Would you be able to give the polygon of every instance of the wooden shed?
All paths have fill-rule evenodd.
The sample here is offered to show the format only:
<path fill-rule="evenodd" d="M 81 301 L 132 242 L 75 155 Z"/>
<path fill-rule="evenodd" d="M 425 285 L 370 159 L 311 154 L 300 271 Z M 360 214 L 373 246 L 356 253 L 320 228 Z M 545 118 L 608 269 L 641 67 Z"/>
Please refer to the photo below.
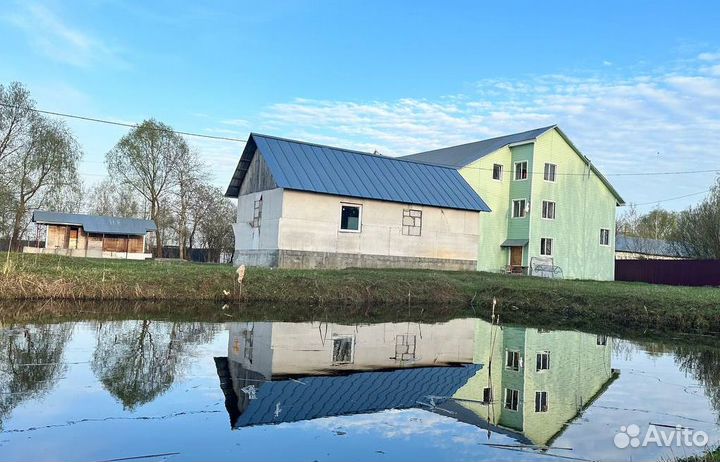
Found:
<path fill-rule="evenodd" d="M 156 225 L 152 220 L 76 214 L 42 211 L 37 211 L 33 213 L 32 221 L 39 225 L 45 225 L 47 230 L 44 247 L 26 247 L 22 250 L 27 253 L 47 253 L 74 256 L 102 258 L 143 259 L 151 258 L 151 254 L 146 251 L 146 233 L 156 230 Z"/>

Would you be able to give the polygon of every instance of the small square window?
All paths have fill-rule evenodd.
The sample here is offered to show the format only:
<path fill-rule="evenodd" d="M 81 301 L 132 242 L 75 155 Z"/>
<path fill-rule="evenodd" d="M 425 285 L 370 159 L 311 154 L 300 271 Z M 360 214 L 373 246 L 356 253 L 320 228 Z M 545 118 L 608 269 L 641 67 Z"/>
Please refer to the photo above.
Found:
<path fill-rule="evenodd" d="M 505 389 L 505 400 L 504 407 L 509 410 L 516 411 L 518 410 L 519 402 L 519 390 Z"/>
<path fill-rule="evenodd" d="M 487 387 L 483 389 L 483 403 L 492 403 L 493 399 L 492 388 L 488 387 Z"/>
<path fill-rule="evenodd" d="M 538 391 L 535 395 L 535 412 L 539 413 L 540 412 L 548 412 L 548 393 L 544 391 Z"/>
<path fill-rule="evenodd" d="M 527 179 L 528 173 L 528 165 L 527 161 L 522 161 L 524 162 L 519 162 L 515 163 L 515 180 L 523 180 Z"/>
<path fill-rule="evenodd" d="M 351 205 L 343 204 L 341 208 L 341 224 L 340 226 L 341 230 L 346 231 L 360 232 L 361 226 L 361 206 L 357 205 Z"/>
<path fill-rule="evenodd" d="M 520 199 L 518 200 L 513 200 L 513 218 L 524 218 L 526 215 L 526 199 Z"/>
<path fill-rule="evenodd" d="M 544 180 L 551 182 L 555 182 L 556 176 L 556 167 L 558 167 L 554 164 L 549 163 L 545 163 L 544 168 Z"/>
<path fill-rule="evenodd" d="M 348 364 L 354 362 L 354 336 L 337 336 L 333 338 L 333 364 Z"/>
<path fill-rule="evenodd" d="M 550 370 L 550 353 L 548 350 L 543 352 L 537 353 L 536 364 L 536 371 Z"/>
<path fill-rule="evenodd" d="M 600 245 L 605 246 L 609 246 L 610 244 L 610 230 L 608 229 L 601 229 L 600 232 Z"/>
<path fill-rule="evenodd" d="M 549 238 L 541 238 L 541 245 L 540 254 L 544 256 L 552 256 L 553 239 Z"/>
<path fill-rule="evenodd" d="M 499 164 L 494 164 L 493 167 L 493 173 L 492 178 L 495 180 L 501 181 L 502 180 L 503 172 L 503 165 Z"/>
<path fill-rule="evenodd" d="M 542 212 L 542 218 L 554 220 L 555 218 L 556 203 L 552 201 L 543 201 Z"/>
<path fill-rule="evenodd" d="M 508 350 L 506 353 L 506 368 L 511 370 L 515 370 L 515 371 L 519 370 L 520 364 L 520 351 L 512 351 Z"/>

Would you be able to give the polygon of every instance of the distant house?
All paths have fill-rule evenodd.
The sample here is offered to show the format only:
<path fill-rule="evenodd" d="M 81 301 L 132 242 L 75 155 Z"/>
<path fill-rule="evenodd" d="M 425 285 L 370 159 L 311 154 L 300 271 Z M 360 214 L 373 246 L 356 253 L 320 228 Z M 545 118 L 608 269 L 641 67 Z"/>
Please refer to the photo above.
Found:
<path fill-rule="evenodd" d="M 616 236 L 616 247 L 615 249 L 616 259 L 620 260 L 637 259 L 635 260 L 644 259 L 666 260 L 675 259 L 688 259 L 691 257 L 683 250 L 682 246 L 674 242 L 662 240 L 634 237 L 622 235 Z"/>
<path fill-rule="evenodd" d="M 616 206 L 624 204 L 623 199 L 608 181 L 557 126 L 553 125 L 524 132 L 406 156 L 401 159 L 451 167 L 458 170 L 480 196 L 484 198 L 492 212 L 480 216 L 478 270 L 495 272 L 504 268 L 507 272 L 540 275 L 559 275 L 566 278 L 608 280 L 614 279 L 614 243 Z"/>
<path fill-rule="evenodd" d="M 23 252 L 99 258 L 142 259 L 151 258 L 151 254 L 146 252 L 145 238 L 147 233 L 157 229 L 155 223 L 149 220 L 40 211 L 35 211 L 31 220 L 38 225 L 45 225 L 47 229 L 44 247 L 36 247 L 28 246 L 24 247 Z"/>
<path fill-rule="evenodd" d="M 477 267 L 480 213 L 490 211 L 487 206 L 456 169 L 414 162 L 372 154 L 251 133 L 225 195 L 238 199 L 234 264 L 241 265 L 292 268 L 398 267 L 473 270 Z"/>

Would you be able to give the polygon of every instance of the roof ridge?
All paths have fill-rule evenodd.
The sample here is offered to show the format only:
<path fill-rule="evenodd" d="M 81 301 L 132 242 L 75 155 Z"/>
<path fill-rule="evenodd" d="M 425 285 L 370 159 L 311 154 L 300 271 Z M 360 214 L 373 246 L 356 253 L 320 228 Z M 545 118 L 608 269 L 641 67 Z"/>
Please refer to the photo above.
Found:
<path fill-rule="evenodd" d="M 435 151 L 453 148 L 475 144 L 495 140 L 502 138 L 509 137 L 540 130 L 546 131 L 558 126 L 558 124 L 553 124 L 553 125 L 526 130 L 519 132 L 502 135 L 489 138 L 485 138 L 480 140 L 472 141 L 455 145 L 443 147 L 426 151 L 421 152 L 416 154 L 428 153 Z"/>
<path fill-rule="evenodd" d="M 456 170 L 455 168 L 443 165 L 436 165 L 425 162 L 409 159 L 405 159 L 406 156 L 388 156 L 380 154 L 375 154 L 363 151 L 349 149 L 333 146 L 287 138 L 270 135 L 266 135 L 254 132 L 251 132 L 250 135 L 278 140 L 292 143 L 296 143 L 341 151 L 378 158 L 407 163 L 419 164 L 427 166 L 431 166 L 445 169 Z"/>
<path fill-rule="evenodd" d="M 130 217 L 119 217 L 108 215 L 98 215 L 81 213 L 63 212 L 54 211 L 46 210 L 35 210 L 34 212 L 58 214 L 73 216 L 89 217 L 100 218 L 119 219 L 124 220 L 152 221 L 151 219 Z"/>

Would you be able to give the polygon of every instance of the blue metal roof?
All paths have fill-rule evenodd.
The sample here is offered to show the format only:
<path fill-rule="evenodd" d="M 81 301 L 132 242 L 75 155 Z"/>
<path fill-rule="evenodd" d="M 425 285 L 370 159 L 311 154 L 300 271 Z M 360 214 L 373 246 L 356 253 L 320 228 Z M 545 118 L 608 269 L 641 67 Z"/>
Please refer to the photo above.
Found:
<path fill-rule="evenodd" d="M 282 188 L 343 196 L 475 211 L 491 211 L 486 204 L 455 169 L 404 160 L 367 153 L 251 133 L 226 195 L 230 197 L 237 197 L 247 169 L 257 148 L 265 160 L 278 188 Z"/>
<path fill-rule="evenodd" d="M 47 224 L 82 226 L 83 230 L 88 233 L 128 235 L 144 235 L 148 232 L 157 230 L 155 223 L 151 220 L 128 218 L 121 218 L 106 216 L 101 216 L 42 211 L 38 211 L 33 212 L 32 221 L 36 223 Z"/>
<path fill-rule="evenodd" d="M 286 380 L 261 383 L 255 397 L 232 424 L 234 428 L 257 425 L 302 421 L 325 417 L 377 412 L 388 409 L 405 409 L 419 407 L 428 402 L 428 396 L 447 397 L 451 396 L 481 369 L 482 365 L 464 365 L 449 367 L 427 367 L 355 373 L 344 376 L 305 377 L 298 380 Z"/>

